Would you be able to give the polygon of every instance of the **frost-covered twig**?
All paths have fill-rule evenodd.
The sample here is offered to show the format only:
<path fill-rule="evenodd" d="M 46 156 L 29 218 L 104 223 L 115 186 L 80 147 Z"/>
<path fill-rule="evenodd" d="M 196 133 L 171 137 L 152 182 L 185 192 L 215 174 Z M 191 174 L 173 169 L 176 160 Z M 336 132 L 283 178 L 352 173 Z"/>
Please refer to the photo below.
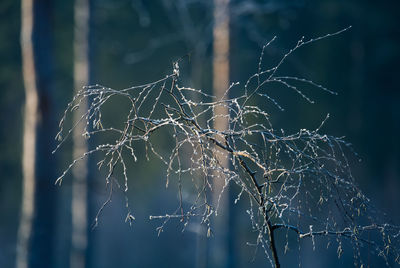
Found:
<path fill-rule="evenodd" d="M 360 249 L 365 245 L 389 264 L 389 258 L 399 262 L 399 227 L 384 223 L 379 211 L 374 208 L 358 187 L 351 173 L 347 156 L 352 146 L 342 138 L 320 133 L 329 115 L 313 130 L 301 129 L 295 133 L 286 134 L 283 130 L 275 129 L 270 120 L 270 105 L 283 109 L 276 100 L 269 96 L 268 90 L 278 84 L 296 92 L 303 100 L 313 103 L 310 97 L 304 93 L 300 86 L 305 84 L 330 94 L 336 93 L 306 78 L 279 74 L 280 68 L 291 54 L 303 46 L 342 32 L 347 29 L 313 39 L 302 39 L 273 66 L 263 67 L 264 52 L 275 38 L 265 45 L 260 56 L 257 72 L 243 85 L 241 97 L 229 98 L 229 92 L 233 87 L 237 92 L 242 85 L 234 82 L 222 99 L 217 99 L 197 89 L 180 86 L 179 65 L 176 61 L 171 74 L 155 82 L 119 90 L 97 85 L 86 87 L 77 94 L 69 105 L 60 123 L 60 131 L 57 136 L 60 142 L 56 150 L 63 144 L 76 124 L 69 130 L 63 130 L 66 117 L 86 98 L 91 98 L 91 104 L 80 120 L 86 122 L 87 127 L 82 135 L 85 139 L 97 135 L 112 138 L 76 159 L 57 180 L 59 184 L 74 164 L 83 158 L 96 153 L 100 155 L 99 168 L 106 169 L 106 180 L 111 192 L 115 170 L 118 166 L 122 168 L 123 190 L 128 190 L 128 163 L 125 159 L 129 154 L 135 162 L 141 154 L 136 153 L 144 143 L 146 151 L 145 159 L 158 158 L 165 166 L 167 188 L 171 180 L 177 181 L 179 192 L 179 203 L 174 213 L 149 217 L 164 220 L 157 231 L 161 232 L 169 220 L 180 219 L 186 226 L 193 217 L 199 217 L 208 230 L 207 235 L 211 234 L 210 223 L 212 216 L 217 214 L 218 203 L 212 203 L 208 196 L 212 189 L 211 179 L 224 180 L 225 185 L 234 184 L 241 189 L 236 201 L 244 199 L 242 195 L 247 195 L 248 209 L 252 229 L 258 233 L 256 244 L 263 248 L 268 258 L 274 266 L 280 267 L 276 237 L 285 229 L 287 241 L 285 251 L 288 247 L 288 232 L 293 231 L 300 239 L 311 238 L 313 242 L 318 238 L 334 237 L 338 245 L 338 256 L 342 255 L 342 240 L 350 240 L 354 250 L 354 264 L 362 267 L 364 263 Z M 118 97 L 126 99 L 130 105 L 123 119 L 122 126 L 105 124 L 102 119 L 103 106 Z M 228 109 L 228 129 L 220 132 L 213 127 L 218 116 L 212 112 L 222 106 Z M 188 178 L 196 191 L 189 206 L 183 203 L 182 192 Z M 171 138 L 171 147 L 161 149 L 153 135 L 160 132 Z M 220 163 L 221 155 L 232 163 L 230 170 Z M 127 219 L 134 218 L 129 210 Z"/>

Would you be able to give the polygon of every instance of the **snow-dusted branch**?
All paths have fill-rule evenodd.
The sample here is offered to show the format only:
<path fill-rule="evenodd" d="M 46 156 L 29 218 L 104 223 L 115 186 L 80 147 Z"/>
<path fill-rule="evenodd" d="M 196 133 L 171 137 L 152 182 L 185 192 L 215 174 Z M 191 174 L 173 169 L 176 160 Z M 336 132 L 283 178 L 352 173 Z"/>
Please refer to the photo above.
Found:
<path fill-rule="evenodd" d="M 179 202 L 175 211 L 170 214 L 151 216 L 153 220 L 164 220 L 158 231 L 162 231 L 169 220 L 178 219 L 186 226 L 193 217 L 199 217 L 202 224 L 207 225 L 207 235 L 211 235 L 210 222 L 218 213 L 218 202 L 213 203 L 209 197 L 212 190 L 211 179 L 223 180 L 224 184 L 221 195 L 228 184 L 236 184 L 240 190 L 235 202 L 248 202 L 248 213 L 252 229 L 258 233 L 256 244 L 263 248 L 272 265 L 276 267 L 280 266 L 276 236 L 281 235 L 282 230 L 293 231 L 299 239 L 333 237 L 338 244 L 338 256 L 342 251 L 342 239 L 349 240 L 354 247 L 354 264 L 364 265 L 361 249 L 364 245 L 369 245 L 370 251 L 382 256 L 388 265 L 390 258 L 399 263 L 399 249 L 400 229 L 383 221 L 381 212 L 374 208 L 358 187 L 351 173 L 347 155 L 352 152 L 351 145 L 341 137 L 336 137 L 321 132 L 329 115 L 313 130 L 301 129 L 294 133 L 287 134 L 282 130 L 275 129 L 270 120 L 271 105 L 283 110 L 276 100 L 269 96 L 269 89 L 277 85 L 293 90 L 304 100 L 313 103 L 310 97 L 303 92 L 301 85 L 312 86 L 329 94 L 336 93 L 306 78 L 280 74 L 280 68 L 291 54 L 303 46 L 342 32 L 347 29 L 313 39 L 303 38 L 273 66 L 263 66 L 264 51 L 274 39 L 263 47 L 256 73 L 243 85 L 233 82 L 222 99 L 217 99 L 198 89 L 181 86 L 179 76 L 179 61 L 174 62 L 172 73 L 157 81 L 143 85 L 117 90 L 98 85 L 86 87 L 77 94 L 68 106 L 60 123 L 60 131 L 57 136 L 60 147 L 69 136 L 76 124 L 70 130 L 64 130 L 64 123 L 73 110 L 86 98 L 91 99 L 88 111 L 79 119 L 87 124 L 82 138 L 101 135 L 107 141 L 73 161 L 56 181 L 60 184 L 67 173 L 78 160 L 97 153 L 100 158 L 98 166 L 105 169 L 107 183 L 112 194 L 112 185 L 119 175 L 115 173 L 117 166 L 122 168 L 123 187 L 117 186 L 124 191 L 128 190 L 129 165 L 136 164 L 125 160 L 129 154 L 135 162 L 141 157 L 150 161 L 157 157 L 165 167 L 167 188 L 171 181 L 178 184 Z M 102 113 L 110 112 L 103 107 L 117 98 L 126 100 L 129 107 L 124 115 L 116 114 L 121 124 L 103 122 Z M 219 115 L 215 115 L 214 110 L 221 106 L 228 109 L 228 130 L 218 131 L 213 127 Z M 190 202 L 182 197 L 189 181 L 195 194 Z M 159 137 L 154 133 L 161 133 L 170 141 L 166 148 L 159 146 Z M 219 162 L 221 156 L 230 160 L 231 168 L 227 168 Z M 239 97 L 229 98 L 231 90 L 243 93 Z M 135 218 L 129 209 L 127 219 Z M 141 151 L 144 146 L 145 154 Z"/>

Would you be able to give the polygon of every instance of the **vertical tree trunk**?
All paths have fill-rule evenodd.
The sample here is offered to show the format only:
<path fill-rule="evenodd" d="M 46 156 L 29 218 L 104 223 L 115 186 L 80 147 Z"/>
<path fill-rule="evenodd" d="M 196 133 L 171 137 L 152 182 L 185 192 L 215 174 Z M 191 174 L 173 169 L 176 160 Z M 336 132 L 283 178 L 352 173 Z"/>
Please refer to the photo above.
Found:
<path fill-rule="evenodd" d="M 213 86 L 214 94 L 218 100 L 222 99 L 229 86 L 229 0 L 214 0 L 214 16 L 213 39 Z M 228 188 L 225 188 L 224 193 L 220 198 L 220 193 L 225 185 L 225 179 L 220 172 L 215 172 L 213 183 L 213 205 L 219 200 L 218 215 L 215 219 L 214 230 L 215 237 L 212 239 L 210 248 L 211 260 L 212 266 L 219 267 L 227 267 L 230 265 L 229 240 L 230 226 L 229 213 L 229 193 Z M 214 127 L 217 130 L 224 131 L 228 129 L 228 118 L 229 112 L 226 106 L 220 105 L 215 108 L 214 113 L 215 118 Z M 220 156 L 218 160 L 224 168 L 229 168 L 229 163 L 228 158 L 224 156 Z M 224 137 L 216 137 L 224 144 Z"/>
<path fill-rule="evenodd" d="M 32 37 L 33 19 L 32 0 L 24 0 L 21 4 L 21 35 L 20 37 L 22 53 L 22 68 L 25 91 L 25 96 L 23 145 L 22 165 L 23 177 L 23 195 L 21 212 L 17 243 L 17 251 L 16 268 L 27 268 L 28 260 L 29 240 L 31 235 L 33 211 L 33 196 L 35 191 L 34 187 L 35 169 L 35 156 L 36 124 L 37 118 L 36 113 L 38 100 L 36 85 L 36 75 L 34 65 L 33 52 Z"/>
<path fill-rule="evenodd" d="M 85 267 L 85 260 L 88 241 L 88 204 L 87 200 L 88 190 L 88 184 L 87 180 L 88 174 L 88 163 L 87 158 L 85 158 L 76 164 L 73 169 L 72 196 L 72 244 L 70 260 L 70 266 L 76 268 Z M 90 11 L 89 0 L 75 0 L 74 13 L 74 82 L 75 94 L 84 86 L 89 83 L 90 66 L 89 59 L 89 27 Z M 88 150 L 88 142 L 82 136 L 86 125 L 83 119 L 73 131 L 73 159 L 78 158 Z M 88 104 L 87 99 L 81 102 L 80 106 L 74 113 L 73 121 L 77 123 L 88 108 Z"/>
<path fill-rule="evenodd" d="M 23 77 L 26 95 L 24 117 L 23 152 L 22 160 L 23 176 L 23 196 L 20 223 L 18 233 L 16 266 L 20 268 L 25 267 L 51 267 L 53 263 L 53 239 L 55 224 L 55 190 L 54 186 L 55 170 L 55 158 L 50 154 L 55 145 L 54 140 L 57 126 L 53 94 L 53 71 L 51 39 L 51 1 L 41 0 L 34 1 L 30 0 L 21 0 L 21 40 Z"/>

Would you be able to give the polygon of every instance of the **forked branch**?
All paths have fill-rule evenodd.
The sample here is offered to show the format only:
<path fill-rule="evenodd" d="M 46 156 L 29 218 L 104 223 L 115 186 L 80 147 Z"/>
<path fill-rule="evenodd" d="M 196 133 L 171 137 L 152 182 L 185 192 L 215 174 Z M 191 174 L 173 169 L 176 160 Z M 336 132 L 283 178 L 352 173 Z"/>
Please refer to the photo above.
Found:
<path fill-rule="evenodd" d="M 210 178 L 224 180 L 225 185 L 236 184 L 240 190 L 236 202 L 244 195 L 248 197 L 242 202 L 248 202 L 248 213 L 252 229 L 257 233 L 256 245 L 264 249 L 265 254 L 272 266 L 280 267 L 276 236 L 286 229 L 286 249 L 289 243 L 288 232 L 294 232 L 299 239 L 311 238 L 315 248 L 314 239 L 334 238 L 338 246 L 338 257 L 342 254 L 342 240 L 348 240 L 353 246 L 355 265 L 361 266 L 365 264 L 361 249 L 365 243 L 370 250 L 383 258 L 388 265 L 391 259 L 400 262 L 399 248 L 400 230 L 397 226 L 386 224 L 381 213 L 372 206 L 370 200 L 361 192 L 352 176 L 347 155 L 352 152 L 351 145 L 341 138 L 321 133 L 328 116 L 313 130 L 302 129 L 289 135 L 273 126 L 270 120 L 271 105 L 283 110 L 276 100 L 269 96 L 269 90 L 277 84 L 295 92 L 307 102 L 314 103 L 302 90 L 303 86 L 313 87 L 329 94 L 337 94 L 306 78 L 282 75 L 279 69 L 290 55 L 303 46 L 344 31 L 308 40 L 302 39 L 273 66 L 263 66 L 264 51 L 275 39 L 271 40 L 263 49 L 259 61 L 257 72 L 241 87 L 239 83 L 233 83 L 221 100 L 196 89 L 180 86 L 179 73 L 179 62 L 174 62 L 172 74 L 152 83 L 118 90 L 98 85 L 86 87 L 77 94 L 68 106 L 60 123 L 58 150 L 77 124 L 65 132 L 64 124 L 70 114 L 86 97 L 92 100 L 87 112 L 79 120 L 87 123 L 83 138 L 101 137 L 101 144 L 72 162 L 57 180 L 60 185 L 67 172 L 81 159 L 96 154 L 100 156 L 98 167 L 105 170 L 107 184 L 118 180 L 117 168 L 122 167 L 123 192 L 128 190 L 129 167 L 124 159 L 129 155 L 136 161 L 142 154 L 147 159 L 159 159 L 165 166 L 167 187 L 171 181 L 178 185 L 180 199 L 176 209 L 172 214 L 150 216 L 155 220 L 164 220 L 157 231 L 161 232 L 170 219 L 180 219 L 186 227 L 194 217 L 207 227 L 207 235 L 212 235 L 210 220 L 217 214 L 218 203 L 212 203 L 208 198 L 212 189 Z M 115 99 L 125 99 L 127 104 L 126 114 L 122 116 L 120 124 L 103 121 L 102 113 L 107 111 L 103 106 Z M 218 131 L 213 127 L 218 116 L 212 112 L 220 106 L 226 107 L 229 112 L 227 119 L 229 123 L 227 131 Z M 196 193 L 190 202 L 182 198 L 182 192 L 186 190 L 189 181 L 189 190 Z M 228 169 L 219 163 L 220 155 L 229 158 L 232 168 Z M 155 132 L 168 138 L 169 144 L 161 146 Z M 240 97 L 228 98 L 231 89 L 243 92 Z M 127 219 L 135 218 L 129 209 Z"/>

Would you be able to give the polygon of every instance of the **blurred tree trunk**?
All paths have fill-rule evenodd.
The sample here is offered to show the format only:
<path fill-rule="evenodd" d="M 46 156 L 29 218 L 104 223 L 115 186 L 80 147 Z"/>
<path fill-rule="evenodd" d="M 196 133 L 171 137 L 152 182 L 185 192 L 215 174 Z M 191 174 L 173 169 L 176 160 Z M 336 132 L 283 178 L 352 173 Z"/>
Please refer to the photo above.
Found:
<path fill-rule="evenodd" d="M 56 199 L 54 183 L 56 164 L 55 158 L 51 153 L 55 145 L 54 139 L 57 129 L 53 81 L 52 43 L 51 28 L 52 0 L 22 0 L 21 7 L 21 33 L 22 67 L 25 91 L 24 125 L 22 167 L 23 171 L 23 191 L 20 224 L 18 232 L 16 267 L 20 268 L 25 267 L 52 267 L 54 252 L 54 241 Z"/>
<path fill-rule="evenodd" d="M 229 198 L 229 190 L 226 184 L 224 175 L 219 172 L 215 172 L 213 182 L 213 195 L 212 197 L 214 206 L 219 200 L 218 215 L 215 219 L 214 226 L 214 236 L 210 241 L 211 267 L 232 267 L 233 263 L 230 258 L 234 256 L 231 252 L 231 228 Z M 224 96 L 226 91 L 229 87 L 229 57 L 230 37 L 229 24 L 230 20 L 229 9 L 229 0 L 214 0 L 214 16 L 213 39 L 213 86 L 214 94 L 217 98 L 217 100 L 224 99 L 229 96 Z M 228 108 L 224 105 L 220 105 L 215 108 L 214 113 L 215 118 L 214 125 L 215 130 L 224 131 L 229 130 L 228 119 L 229 113 Z M 229 161 L 226 155 L 219 155 L 218 160 L 223 168 L 229 169 Z M 221 143 L 225 143 L 224 137 L 217 137 Z M 220 196 L 221 191 L 225 187 L 223 195 Z"/>
<path fill-rule="evenodd" d="M 72 243 L 70 261 L 70 267 L 78 268 L 85 267 L 86 252 L 88 243 L 88 163 L 88 159 L 84 158 L 75 165 L 73 169 L 72 196 Z M 90 80 L 89 40 L 91 0 L 75 0 L 74 13 L 74 95 L 84 86 L 88 85 Z M 87 126 L 85 120 L 81 120 L 73 130 L 73 159 L 76 159 L 88 151 L 88 143 L 86 139 L 83 139 L 82 134 Z M 74 124 L 80 121 L 80 118 L 85 114 L 88 109 L 88 102 L 85 98 L 80 104 L 79 108 L 75 110 L 73 120 Z"/>

